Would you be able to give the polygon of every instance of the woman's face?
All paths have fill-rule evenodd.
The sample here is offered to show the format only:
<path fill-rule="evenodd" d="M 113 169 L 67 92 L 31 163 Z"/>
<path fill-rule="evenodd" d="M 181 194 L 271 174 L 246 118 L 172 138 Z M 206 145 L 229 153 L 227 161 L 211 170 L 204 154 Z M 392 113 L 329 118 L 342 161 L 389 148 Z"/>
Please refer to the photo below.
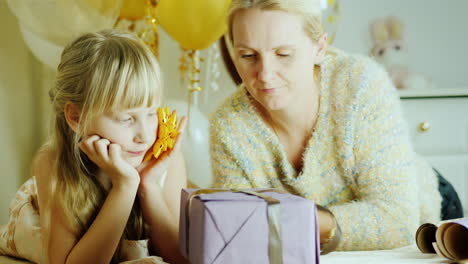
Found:
<path fill-rule="evenodd" d="M 250 94 L 264 107 L 268 110 L 280 110 L 292 104 L 302 97 L 309 95 L 314 83 L 313 69 L 315 64 L 320 63 L 323 57 L 324 49 L 320 47 L 310 39 L 304 30 L 302 21 L 299 16 L 282 11 L 271 11 L 256 9 L 243 9 L 234 14 L 232 25 L 232 29 L 234 52 L 234 62 L 238 72 Z"/>

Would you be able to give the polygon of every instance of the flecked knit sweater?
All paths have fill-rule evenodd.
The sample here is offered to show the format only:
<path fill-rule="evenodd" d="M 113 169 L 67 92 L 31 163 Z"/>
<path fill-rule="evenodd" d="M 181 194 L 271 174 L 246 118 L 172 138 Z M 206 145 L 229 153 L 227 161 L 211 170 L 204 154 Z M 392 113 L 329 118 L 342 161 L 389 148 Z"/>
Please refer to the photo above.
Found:
<path fill-rule="evenodd" d="M 414 243 L 414 233 L 421 222 L 437 222 L 440 217 L 441 199 L 438 189 L 438 181 L 431 167 L 415 153 L 410 143 L 406 124 L 403 119 L 398 95 L 387 74 L 376 62 L 363 56 L 349 55 L 335 49 L 327 55 L 321 66 L 321 86 L 319 111 L 315 129 L 303 154 L 303 166 L 300 172 L 295 171 L 275 133 L 267 126 L 252 103 L 253 99 L 242 86 L 216 110 L 211 118 L 210 135 L 210 149 L 215 187 L 228 188 L 278 188 L 306 198 L 327 207 L 334 213 L 344 234 L 338 250 L 369 250 L 394 248 Z"/>

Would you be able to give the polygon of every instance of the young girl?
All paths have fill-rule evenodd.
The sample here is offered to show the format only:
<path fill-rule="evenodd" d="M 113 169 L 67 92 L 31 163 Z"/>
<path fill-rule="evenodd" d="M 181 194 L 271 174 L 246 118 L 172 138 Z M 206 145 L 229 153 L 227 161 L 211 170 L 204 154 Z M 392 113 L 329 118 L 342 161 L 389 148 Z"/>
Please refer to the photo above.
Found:
<path fill-rule="evenodd" d="M 84 35 L 75 40 L 64 49 L 58 71 L 56 83 L 49 93 L 53 105 L 54 123 L 50 141 L 39 152 L 33 166 L 34 177 L 22 188 L 23 193 L 30 194 L 32 206 L 27 207 L 34 213 L 14 212 L 6 233 L 12 236 L 3 243 L 7 249 L 16 249 L 16 255 L 37 262 L 39 257 L 34 252 L 44 252 L 44 263 L 113 263 L 144 258 L 151 263 L 164 263 L 160 257 L 148 257 L 150 253 L 161 256 L 170 263 L 185 263 L 178 251 L 178 229 L 180 190 L 187 183 L 183 158 L 179 149 L 180 133 L 174 150 L 148 162 L 142 162 L 145 154 L 155 141 L 158 121 L 156 112 L 161 100 L 161 76 L 158 63 L 149 49 L 133 36 L 108 30 Z M 29 249 L 23 245 L 30 242 L 17 240 L 20 236 L 13 233 L 31 233 L 30 237 L 37 237 L 42 230 L 42 249 L 28 244 Z M 20 231 L 24 222 L 23 215 L 40 217 L 39 228 L 34 228 L 34 219 Z M 183 117 L 179 126 L 179 133 L 183 131 L 185 121 Z M 162 178 L 166 179 L 163 187 L 159 183 Z M 3 244 L 0 240 L 0 253 Z M 37 185 L 37 197 L 35 191 Z"/>

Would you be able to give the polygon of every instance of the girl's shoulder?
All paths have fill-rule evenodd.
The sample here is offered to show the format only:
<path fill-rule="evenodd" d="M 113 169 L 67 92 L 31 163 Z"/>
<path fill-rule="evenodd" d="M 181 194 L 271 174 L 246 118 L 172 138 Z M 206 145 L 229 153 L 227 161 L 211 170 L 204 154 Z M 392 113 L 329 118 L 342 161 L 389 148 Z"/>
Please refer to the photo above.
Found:
<path fill-rule="evenodd" d="M 41 205 L 45 205 L 49 200 L 51 193 L 51 188 L 52 174 L 54 170 L 54 161 L 56 156 L 55 153 L 49 145 L 44 145 L 37 153 L 34 159 L 32 167 L 33 176 L 35 176 L 38 195 L 39 205 L 41 209 Z"/>
<path fill-rule="evenodd" d="M 51 176 L 51 172 L 53 168 L 53 162 L 55 158 L 55 154 L 51 147 L 50 146 L 46 144 L 38 150 L 38 151 L 34 158 L 33 163 L 32 170 L 33 168 L 33 174 L 36 178 L 37 179 L 50 178 Z"/>

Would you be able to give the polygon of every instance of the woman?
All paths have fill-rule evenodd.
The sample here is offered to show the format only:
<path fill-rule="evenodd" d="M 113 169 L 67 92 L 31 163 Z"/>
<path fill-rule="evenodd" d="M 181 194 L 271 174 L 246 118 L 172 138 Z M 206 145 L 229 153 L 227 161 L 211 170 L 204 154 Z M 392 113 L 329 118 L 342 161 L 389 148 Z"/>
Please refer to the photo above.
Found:
<path fill-rule="evenodd" d="M 277 188 L 308 198 L 332 211 L 342 230 L 342 238 L 338 250 L 368 250 L 393 248 L 407 245 L 413 242 L 414 232 L 420 223 L 438 221 L 440 217 L 441 201 L 437 178 L 431 166 L 414 153 L 402 116 L 398 96 L 386 72 L 370 58 L 346 54 L 327 45 L 327 37 L 321 28 L 320 1 L 300 0 L 233 0 L 228 15 L 228 34 L 232 48 L 233 61 L 242 82 L 239 88 L 212 116 L 210 133 L 213 170 L 215 180 L 214 187 L 255 188 Z M 331 217 L 320 213 L 319 220 L 322 235 L 333 228 Z"/>

